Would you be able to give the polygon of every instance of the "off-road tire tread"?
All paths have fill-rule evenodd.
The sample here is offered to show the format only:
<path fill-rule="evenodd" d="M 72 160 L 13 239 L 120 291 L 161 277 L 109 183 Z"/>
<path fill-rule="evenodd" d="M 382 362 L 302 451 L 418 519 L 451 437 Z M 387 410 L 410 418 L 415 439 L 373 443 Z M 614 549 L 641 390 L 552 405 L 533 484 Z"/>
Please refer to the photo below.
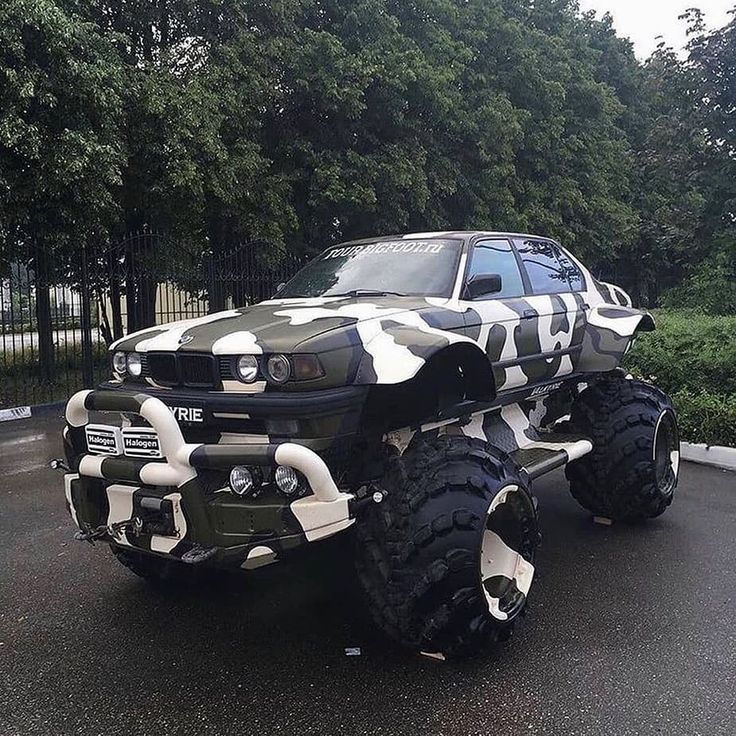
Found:
<path fill-rule="evenodd" d="M 641 381 L 615 376 L 600 381 L 584 390 L 573 405 L 571 412 L 571 421 L 576 430 L 590 438 L 593 443 L 593 452 L 567 465 L 566 472 L 573 497 L 585 508 L 594 514 L 618 521 L 640 521 L 661 515 L 672 502 L 673 494 L 662 494 L 656 482 L 652 457 L 654 434 L 657 421 L 664 410 L 675 411 L 670 398 L 656 387 Z"/>
<path fill-rule="evenodd" d="M 382 503 L 375 505 L 356 525 L 356 564 L 359 578 L 374 620 L 393 639 L 415 650 L 440 652 L 446 656 L 467 656 L 510 636 L 515 622 L 503 623 L 490 618 L 478 574 L 478 554 L 488 506 L 499 490 L 511 482 L 526 490 L 526 484 L 515 466 L 505 454 L 478 440 L 459 436 L 441 436 L 416 442 L 404 455 L 391 460 L 382 484 L 386 494 Z M 528 543 L 522 554 L 531 561 L 539 538 L 536 515 L 530 495 L 528 504 L 518 501 L 515 494 L 512 500 L 523 520 L 524 536 Z"/>

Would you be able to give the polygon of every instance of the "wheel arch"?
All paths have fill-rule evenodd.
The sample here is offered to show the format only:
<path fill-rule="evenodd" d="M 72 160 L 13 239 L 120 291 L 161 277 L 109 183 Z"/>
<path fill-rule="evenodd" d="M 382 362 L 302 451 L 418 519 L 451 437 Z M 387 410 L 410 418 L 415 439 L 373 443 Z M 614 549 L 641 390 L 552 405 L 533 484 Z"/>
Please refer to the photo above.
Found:
<path fill-rule="evenodd" d="M 459 368 L 462 373 L 466 398 L 476 400 L 489 400 L 495 397 L 496 391 L 495 381 L 488 355 L 474 343 L 462 342 L 452 344 L 435 353 L 421 370 L 416 374 L 416 378 L 422 381 L 426 380 L 432 373 L 455 367 Z"/>
<path fill-rule="evenodd" d="M 654 331 L 656 327 L 655 320 L 648 312 L 629 307 L 605 303 L 592 308 L 588 313 L 586 326 L 578 368 L 580 372 L 602 373 L 611 371 L 621 366 L 625 355 L 631 348 L 636 337 L 641 333 Z"/>
<path fill-rule="evenodd" d="M 430 418 L 443 406 L 465 400 L 490 401 L 496 396 L 496 386 L 490 362 L 487 356 L 474 342 L 456 342 L 438 350 L 429 357 L 421 367 L 403 381 L 391 384 L 376 383 L 371 388 L 367 402 L 367 413 L 377 419 L 384 418 L 391 427 L 404 426 Z"/>

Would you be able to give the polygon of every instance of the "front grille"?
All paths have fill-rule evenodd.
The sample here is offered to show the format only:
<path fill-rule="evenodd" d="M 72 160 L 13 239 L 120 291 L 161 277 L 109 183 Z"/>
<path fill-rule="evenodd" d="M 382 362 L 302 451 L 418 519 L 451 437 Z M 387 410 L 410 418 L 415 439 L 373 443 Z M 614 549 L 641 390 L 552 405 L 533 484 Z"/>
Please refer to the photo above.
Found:
<path fill-rule="evenodd" d="M 219 384 L 219 378 L 216 360 L 213 356 L 181 353 L 157 353 L 153 352 L 147 354 L 147 364 L 144 375 L 153 379 L 157 384 L 169 387 L 182 386 L 193 388 L 216 388 Z"/>
<path fill-rule="evenodd" d="M 235 359 L 231 356 L 222 356 L 219 360 L 219 368 L 221 379 L 235 379 L 236 375 L 234 371 L 234 363 Z"/>
<path fill-rule="evenodd" d="M 176 355 L 172 353 L 148 353 L 147 357 L 148 369 L 151 378 L 157 383 L 161 385 L 170 386 L 178 385 L 179 381 L 176 360 Z"/>
<path fill-rule="evenodd" d="M 180 376 L 180 380 L 185 386 L 195 388 L 211 388 L 215 386 L 217 382 L 216 365 L 214 357 L 206 355 L 198 355 L 180 354 L 178 358 Z"/>

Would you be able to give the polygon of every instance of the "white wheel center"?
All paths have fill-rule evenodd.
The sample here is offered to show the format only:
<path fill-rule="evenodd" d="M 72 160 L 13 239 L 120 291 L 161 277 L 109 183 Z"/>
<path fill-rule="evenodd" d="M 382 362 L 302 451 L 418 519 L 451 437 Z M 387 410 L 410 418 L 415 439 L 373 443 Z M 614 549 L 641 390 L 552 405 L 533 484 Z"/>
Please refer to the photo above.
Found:
<path fill-rule="evenodd" d="M 527 596 L 533 580 L 535 569 L 519 552 L 510 547 L 494 529 L 498 527 L 493 516 L 500 511 L 510 495 L 519 491 L 518 486 L 507 486 L 498 493 L 491 504 L 489 509 L 482 541 L 480 567 L 481 582 L 490 614 L 499 621 L 507 621 L 509 616 L 500 606 L 505 595 Z"/>

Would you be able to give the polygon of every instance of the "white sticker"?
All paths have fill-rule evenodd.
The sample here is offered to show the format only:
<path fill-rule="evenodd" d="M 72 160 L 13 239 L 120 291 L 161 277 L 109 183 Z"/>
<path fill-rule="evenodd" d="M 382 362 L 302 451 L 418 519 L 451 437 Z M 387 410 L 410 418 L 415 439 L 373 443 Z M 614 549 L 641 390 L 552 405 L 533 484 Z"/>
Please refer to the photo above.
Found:
<path fill-rule="evenodd" d="M 127 427 L 122 430 L 124 452 L 126 456 L 138 458 L 162 458 L 158 435 L 155 429 L 144 427 Z"/>
<path fill-rule="evenodd" d="M 442 252 L 445 243 L 433 241 L 385 241 L 371 244 L 334 248 L 323 255 L 322 260 L 327 260 L 336 258 L 362 256 L 372 254 L 379 255 L 389 253 L 416 254 L 436 254 Z"/>
<path fill-rule="evenodd" d="M 122 442 L 119 428 L 114 426 L 89 424 L 85 429 L 88 450 L 89 454 L 96 455 L 114 456 L 122 454 Z"/>

